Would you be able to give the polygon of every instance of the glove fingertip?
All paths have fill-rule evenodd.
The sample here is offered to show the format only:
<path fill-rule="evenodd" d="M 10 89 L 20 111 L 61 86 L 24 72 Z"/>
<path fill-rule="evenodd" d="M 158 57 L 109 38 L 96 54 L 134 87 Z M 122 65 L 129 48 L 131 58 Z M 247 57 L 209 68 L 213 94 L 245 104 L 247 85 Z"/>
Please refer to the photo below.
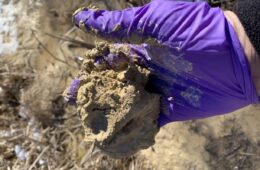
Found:
<path fill-rule="evenodd" d="M 89 9 L 85 7 L 82 7 L 78 9 L 73 13 L 72 17 L 72 21 L 77 27 L 81 27 L 84 26 L 84 22 L 90 17 L 90 11 Z"/>
<path fill-rule="evenodd" d="M 76 102 L 78 90 L 80 86 L 80 80 L 77 78 L 73 80 L 70 86 L 66 91 L 65 89 L 64 96 L 65 100 L 70 104 L 74 105 L 75 103 L 76 105 Z"/>

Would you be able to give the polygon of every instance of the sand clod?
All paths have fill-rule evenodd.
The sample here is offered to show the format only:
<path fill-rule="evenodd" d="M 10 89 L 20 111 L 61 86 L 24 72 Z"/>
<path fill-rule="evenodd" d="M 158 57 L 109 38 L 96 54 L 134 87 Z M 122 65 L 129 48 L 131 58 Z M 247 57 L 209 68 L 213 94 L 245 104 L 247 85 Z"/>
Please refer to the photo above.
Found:
<path fill-rule="evenodd" d="M 85 131 L 85 141 L 95 141 L 97 146 L 106 153 L 114 157 L 119 157 L 131 155 L 141 149 L 145 149 L 154 144 L 154 138 L 159 129 L 156 122 L 159 112 L 159 95 L 149 93 L 144 89 L 149 75 L 149 71 L 138 66 L 132 63 L 128 63 L 125 51 L 120 48 L 116 49 L 111 45 L 102 43 L 97 45 L 97 47 L 87 52 L 87 57 L 84 61 L 79 75 L 80 85 L 77 95 L 77 110 L 80 114 Z M 125 60 L 120 60 L 113 69 L 107 69 L 107 63 L 103 62 L 96 63 L 96 58 L 109 55 L 111 54 L 124 58 L 125 56 Z"/>

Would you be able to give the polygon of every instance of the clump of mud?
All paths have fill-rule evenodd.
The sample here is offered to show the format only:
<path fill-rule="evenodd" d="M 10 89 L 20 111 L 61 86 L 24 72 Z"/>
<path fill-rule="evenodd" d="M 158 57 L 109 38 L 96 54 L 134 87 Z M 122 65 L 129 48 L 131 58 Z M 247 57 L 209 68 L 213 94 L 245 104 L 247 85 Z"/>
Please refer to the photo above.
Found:
<path fill-rule="evenodd" d="M 127 48 L 123 47 L 119 48 L 115 48 L 115 46 L 103 43 L 99 43 L 96 48 L 89 51 L 87 53 L 78 77 L 78 83 L 79 85 L 77 94 L 74 96 L 77 100 L 77 110 L 81 117 L 85 132 L 85 141 L 94 141 L 97 147 L 112 157 L 122 157 L 132 155 L 141 149 L 145 149 L 154 144 L 154 138 L 159 129 L 156 120 L 158 118 L 159 110 L 159 95 L 149 93 L 144 89 L 150 72 L 128 61 L 127 52 Z M 118 58 L 114 65 L 112 66 L 101 58 L 104 56 L 108 56 L 113 55 Z M 65 93 L 68 98 L 73 96 L 73 91 L 76 87 L 72 87 L 72 93 L 71 88 Z"/>

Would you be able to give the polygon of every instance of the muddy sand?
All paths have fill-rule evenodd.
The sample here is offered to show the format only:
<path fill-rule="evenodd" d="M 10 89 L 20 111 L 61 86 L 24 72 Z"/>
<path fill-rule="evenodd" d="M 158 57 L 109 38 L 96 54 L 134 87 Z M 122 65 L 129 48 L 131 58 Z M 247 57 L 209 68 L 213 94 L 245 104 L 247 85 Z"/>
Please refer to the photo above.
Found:
<path fill-rule="evenodd" d="M 123 157 L 131 155 L 142 149 L 145 149 L 153 145 L 155 136 L 159 129 L 156 122 L 159 112 L 159 95 L 149 93 L 144 89 L 149 75 L 149 71 L 138 66 L 136 66 L 133 62 L 127 63 L 127 48 L 121 47 L 116 48 L 112 45 L 109 45 L 105 43 L 99 43 L 96 48 L 95 48 L 86 52 L 86 58 L 83 62 L 82 67 L 77 80 L 74 80 L 74 85 L 78 80 L 79 82 L 78 92 L 76 97 L 77 105 L 77 110 L 81 117 L 85 132 L 85 141 L 95 141 L 96 146 L 109 155 L 113 157 Z M 121 62 L 117 62 L 116 66 L 113 68 L 100 57 L 114 55 L 121 59 Z M 73 90 L 65 94 L 73 95 Z M 99 63 L 95 62 L 97 60 L 101 60 Z M 74 96 L 67 96 L 68 98 Z"/>

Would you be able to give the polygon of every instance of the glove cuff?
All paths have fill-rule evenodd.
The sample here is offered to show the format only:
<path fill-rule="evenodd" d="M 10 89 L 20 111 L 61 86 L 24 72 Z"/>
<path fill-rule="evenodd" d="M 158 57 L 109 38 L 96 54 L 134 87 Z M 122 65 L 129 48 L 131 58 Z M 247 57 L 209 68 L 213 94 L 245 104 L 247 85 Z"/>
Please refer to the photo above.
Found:
<path fill-rule="evenodd" d="M 233 12 L 237 15 L 244 27 L 247 34 L 249 38 L 256 50 L 259 55 L 260 55 L 260 35 L 259 31 L 260 27 L 260 1 L 258 0 L 237 0 L 233 7 Z"/>

